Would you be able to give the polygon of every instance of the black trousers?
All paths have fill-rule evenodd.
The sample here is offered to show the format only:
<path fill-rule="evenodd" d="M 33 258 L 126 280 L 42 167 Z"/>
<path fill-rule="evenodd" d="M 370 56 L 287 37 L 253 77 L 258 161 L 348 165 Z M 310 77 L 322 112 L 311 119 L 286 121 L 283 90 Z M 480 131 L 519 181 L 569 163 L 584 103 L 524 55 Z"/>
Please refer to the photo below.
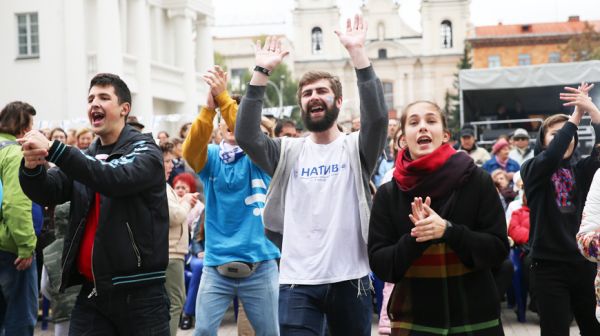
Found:
<path fill-rule="evenodd" d="M 117 289 L 110 293 L 102 294 L 88 298 L 93 286 L 89 283 L 84 284 L 75 304 L 71 317 L 69 336 L 96 335 L 155 335 L 170 336 L 169 322 L 170 318 L 169 311 L 169 300 L 163 284 L 153 284 L 141 287 L 126 289 Z"/>
<path fill-rule="evenodd" d="M 537 301 L 538 311 L 540 318 L 541 336 L 568 336 L 572 318 L 574 315 L 582 336 L 595 336 L 600 335 L 600 326 L 595 316 L 595 308 L 596 304 L 594 286 L 594 281 L 596 273 L 596 264 L 586 261 L 568 262 L 534 259 L 531 268 L 531 278 Z"/>

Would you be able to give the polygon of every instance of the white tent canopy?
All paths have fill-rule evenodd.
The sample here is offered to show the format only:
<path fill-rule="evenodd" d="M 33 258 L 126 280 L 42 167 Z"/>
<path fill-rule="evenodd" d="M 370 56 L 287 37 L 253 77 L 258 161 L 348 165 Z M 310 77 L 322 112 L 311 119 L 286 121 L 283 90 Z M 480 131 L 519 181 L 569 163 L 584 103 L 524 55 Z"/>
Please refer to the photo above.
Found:
<path fill-rule="evenodd" d="M 536 87 L 562 85 L 585 82 L 600 82 L 600 61 L 588 61 L 584 62 L 558 63 L 528 66 L 509 67 L 505 68 L 473 69 L 461 70 L 459 76 L 459 82 L 461 90 L 482 90 Z"/>

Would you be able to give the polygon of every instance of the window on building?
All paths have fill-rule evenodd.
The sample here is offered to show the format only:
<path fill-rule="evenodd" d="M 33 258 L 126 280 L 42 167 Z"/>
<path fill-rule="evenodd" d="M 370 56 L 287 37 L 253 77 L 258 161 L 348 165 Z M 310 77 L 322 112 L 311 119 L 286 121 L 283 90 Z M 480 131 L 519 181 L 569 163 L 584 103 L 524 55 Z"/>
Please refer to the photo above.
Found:
<path fill-rule="evenodd" d="M 384 40 L 385 38 L 385 27 L 384 23 L 380 22 L 377 27 L 377 32 L 378 40 Z"/>
<path fill-rule="evenodd" d="M 494 68 L 501 67 L 501 60 L 499 55 L 490 55 L 492 56 L 488 56 L 488 68 Z"/>
<path fill-rule="evenodd" d="M 382 82 L 383 86 L 384 96 L 385 102 L 388 109 L 393 109 L 394 106 L 393 101 L 393 83 L 391 82 Z"/>
<path fill-rule="evenodd" d="M 444 49 L 452 48 L 453 44 L 452 37 L 452 23 L 447 20 L 443 20 L 440 27 L 441 39 L 441 47 Z"/>
<path fill-rule="evenodd" d="M 518 65 L 530 65 L 531 63 L 531 56 L 528 54 L 519 54 L 518 57 Z"/>
<path fill-rule="evenodd" d="M 561 61 L 561 57 L 560 52 L 550 52 L 548 58 L 548 63 L 558 63 Z"/>
<path fill-rule="evenodd" d="M 381 48 L 383 49 L 378 49 L 378 58 L 381 59 L 386 59 L 387 57 L 387 49 L 385 49 Z"/>
<path fill-rule="evenodd" d="M 312 48 L 312 53 L 315 54 L 321 54 L 322 52 L 323 42 L 323 38 L 322 29 L 319 27 L 314 27 L 312 30 L 311 34 Z"/>
<path fill-rule="evenodd" d="M 39 57 L 39 40 L 38 17 L 38 13 L 25 13 L 23 14 L 17 14 L 18 42 L 18 58 L 26 58 Z"/>

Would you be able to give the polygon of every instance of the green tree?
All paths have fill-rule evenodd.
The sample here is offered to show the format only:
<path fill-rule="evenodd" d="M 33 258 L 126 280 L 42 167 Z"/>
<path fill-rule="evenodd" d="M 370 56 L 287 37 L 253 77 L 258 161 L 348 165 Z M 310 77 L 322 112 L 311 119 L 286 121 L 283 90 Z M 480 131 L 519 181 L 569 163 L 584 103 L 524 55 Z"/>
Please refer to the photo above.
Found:
<path fill-rule="evenodd" d="M 456 66 L 458 70 L 454 75 L 455 79 L 453 84 L 454 92 L 446 91 L 445 100 L 444 111 L 448 117 L 448 126 L 453 134 L 456 134 L 460 128 L 460 98 L 459 94 L 460 90 L 459 83 L 459 71 L 465 69 L 472 69 L 471 47 L 469 43 L 465 43 L 463 54 Z"/>
<path fill-rule="evenodd" d="M 213 56 L 214 58 L 214 63 L 215 65 L 219 65 L 223 70 L 227 71 L 227 68 L 225 58 L 222 54 L 218 52 L 214 52 Z"/>
<path fill-rule="evenodd" d="M 293 78 L 288 66 L 284 63 L 282 63 L 274 69 L 269 77 L 269 84 L 267 85 L 265 101 L 265 107 L 279 107 L 279 92 L 281 92 L 283 106 L 293 105 L 297 105 L 296 93 L 298 81 Z M 243 83 L 247 83 L 251 80 L 252 72 L 247 72 L 243 77 Z"/>
<path fill-rule="evenodd" d="M 570 56 L 571 61 L 577 61 L 600 60 L 600 31 L 596 31 L 593 25 L 589 24 L 589 22 L 584 22 L 584 29 L 581 34 L 577 34 L 570 38 L 566 45 L 562 50 L 563 53 Z"/>

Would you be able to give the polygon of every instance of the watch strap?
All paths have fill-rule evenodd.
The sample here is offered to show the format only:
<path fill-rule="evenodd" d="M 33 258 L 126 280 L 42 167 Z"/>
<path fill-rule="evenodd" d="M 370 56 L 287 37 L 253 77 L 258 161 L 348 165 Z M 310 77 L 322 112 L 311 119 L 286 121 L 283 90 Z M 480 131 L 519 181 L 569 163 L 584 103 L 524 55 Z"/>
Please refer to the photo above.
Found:
<path fill-rule="evenodd" d="M 254 72 L 255 71 L 262 73 L 267 76 L 271 76 L 270 75 L 272 71 L 273 70 L 270 70 L 261 66 L 256 65 L 254 68 Z"/>

